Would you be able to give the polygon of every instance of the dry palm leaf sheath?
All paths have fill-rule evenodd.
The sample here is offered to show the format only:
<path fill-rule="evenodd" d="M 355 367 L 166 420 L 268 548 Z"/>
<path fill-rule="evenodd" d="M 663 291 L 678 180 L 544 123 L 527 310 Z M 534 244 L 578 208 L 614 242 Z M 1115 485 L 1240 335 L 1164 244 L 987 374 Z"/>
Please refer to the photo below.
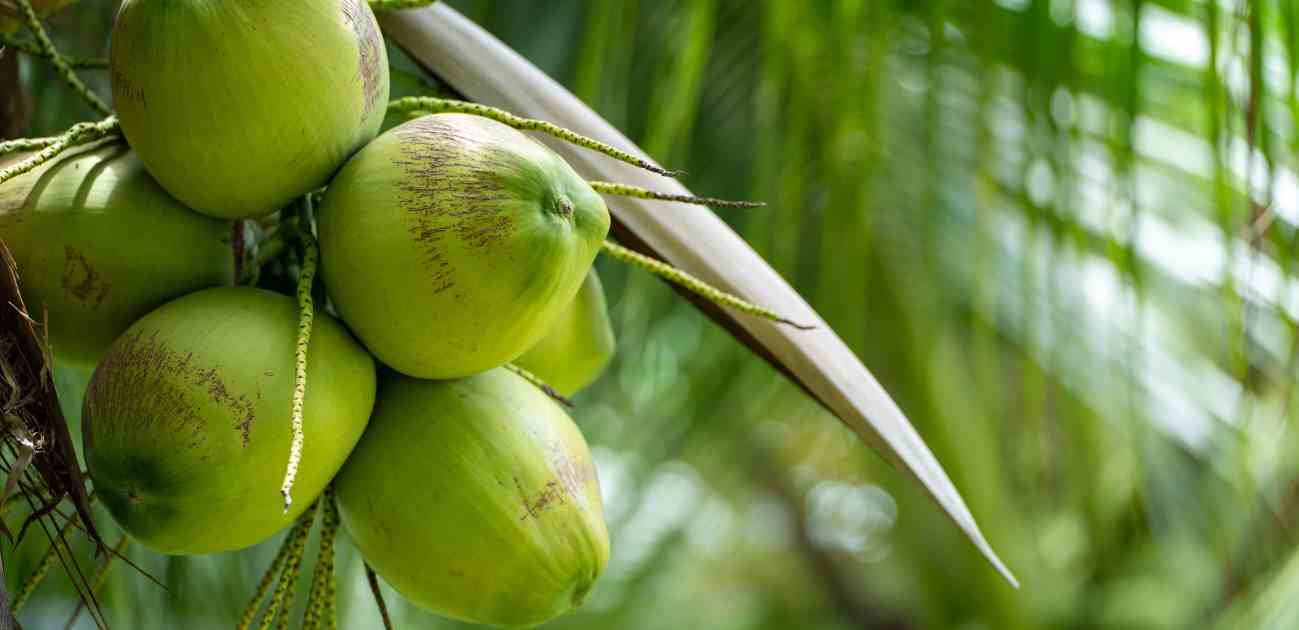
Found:
<path fill-rule="evenodd" d="M 936 459 L 888 394 L 842 341 L 809 306 L 756 252 L 715 215 L 705 212 L 663 214 L 639 199 L 625 199 L 611 205 L 613 234 L 626 245 L 646 255 L 656 257 L 713 286 L 764 305 L 795 322 L 814 325 L 813 331 L 706 306 L 707 313 L 810 393 L 880 453 L 916 479 L 997 570 L 1013 583 L 1015 579 L 986 541 L 966 505 Z M 410 55 L 470 99 L 520 115 L 549 121 L 647 160 L 643 152 L 569 92 L 508 47 L 446 5 L 384 15 L 380 20 L 387 35 Z M 676 181 L 622 165 L 571 145 L 553 143 L 555 149 L 586 175 L 683 195 L 690 193 Z"/>

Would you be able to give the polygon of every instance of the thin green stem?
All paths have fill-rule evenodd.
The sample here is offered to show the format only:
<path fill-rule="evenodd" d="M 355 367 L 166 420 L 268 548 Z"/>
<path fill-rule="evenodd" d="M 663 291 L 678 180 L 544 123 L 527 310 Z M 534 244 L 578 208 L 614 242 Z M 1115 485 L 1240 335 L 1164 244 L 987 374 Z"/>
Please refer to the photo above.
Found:
<path fill-rule="evenodd" d="M 713 303 L 766 319 L 775 322 L 792 326 L 801 330 L 812 330 L 814 326 L 799 324 L 780 316 L 770 309 L 760 306 L 711 286 L 686 272 L 661 261 L 636 252 L 606 240 L 603 244 L 603 252 L 617 260 L 649 272 Z"/>
<path fill-rule="evenodd" d="M 636 156 L 594 139 L 545 121 L 523 118 L 500 109 L 484 105 L 455 100 L 413 96 L 394 100 L 389 105 L 389 112 L 409 113 L 414 112 L 443 113 L 461 113 L 484 117 L 523 131 L 534 131 L 544 133 L 578 146 L 602 153 L 612 158 L 658 174 L 671 177 L 684 173 L 680 171 L 669 171 Z"/>
<path fill-rule="evenodd" d="M 332 482 L 328 489 L 328 500 L 326 506 L 325 524 L 321 533 L 329 539 L 328 568 L 329 569 L 325 586 L 325 630 L 337 630 L 337 585 L 335 564 L 336 560 L 334 552 L 338 530 L 341 526 L 341 518 Z"/>
<path fill-rule="evenodd" d="M 756 208 L 765 206 L 765 202 L 756 202 L 728 200 L 710 197 L 702 197 L 664 193 L 630 185 L 601 181 L 589 181 L 588 184 L 597 192 L 608 195 L 628 197 L 648 200 L 671 201 L 706 206 L 733 208 Z"/>
<path fill-rule="evenodd" d="M 544 393 L 564 406 L 571 409 L 575 407 L 573 403 L 540 378 L 525 369 L 514 364 L 510 363 L 503 367 L 521 377 L 539 389 Z"/>
<path fill-rule="evenodd" d="M 424 7 L 436 4 L 439 0 L 369 0 L 369 4 L 372 10 L 377 13 L 380 12 L 391 11 Z"/>
<path fill-rule="evenodd" d="M 303 413 L 307 380 L 307 357 L 314 320 L 314 301 L 312 291 L 318 263 L 319 251 L 314 238 L 308 229 L 303 229 L 299 234 L 304 250 L 304 255 L 296 293 L 299 307 L 299 319 L 295 355 L 295 377 L 292 401 L 292 412 L 291 421 L 293 434 L 288 462 L 281 490 L 284 501 L 284 508 L 287 512 L 292 503 L 292 491 L 302 454 L 304 440 Z"/>
<path fill-rule="evenodd" d="M 29 0 L 16 0 L 18 7 L 22 11 L 27 28 L 31 31 L 34 36 L 41 55 L 53 66 L 57 74 L 93 109 L 102 115 L 108 116 L 112 114 L 112 110 L 96 95 L 89 90 L 59 53 L 41 25 L 39 18 Z"/>
<path fill-rule="evenodd" d="M 52 540 L 49 548 L 43 556 L 31 576 L 22 584 L 11 605 L 10 610 L 12 614 L 16 615 L 43 581 L 51 568 L 58 552 L 58 547 L 61 543 L 61 532 Z"/>
<path fill-rule="evenodd" d="M 308 600 L 308 606 L 303 625 L 303 630 L 331 629 L 336 627 L 335 543 L 339 524 L 339 516 L 332 484 L 326 488 L 321 498 L 323 514 L 318 559 Z"/>
<path fill-rule="evenodd" d="M 116 132 L 118 128 L 117 117 L 112 116 L 95 123 L 87 122 L 79 123 L 55 139 L 35 154 L 11 166 L 0 170 L 0 185 L 18 176 L 31 171 L 56 157 L 69 148 L 97 140 Z M 43 142 L 47 139 L 38 139 L 25 142 Z"/>
<path fill-rule="evenodd" d="M 64 536 L 68 529 L 76 523 L 76 518 L 68 517 L 65 523 L 57 529 L 52 537 L 50 546 L 42 557 L 37 567 L 24 583 L 20 587 L 10 606 L 10 614 L 16 616 L 26 602 L 44 580 L 58 555 L 59 547 L 64 544 Z"/>
<path fill-rule="evenodd" d="M 45 56 L 37 43 L 24 41 L 5 33 L 0 33 L 0 47 L 13 49 L 23 53 L 44 58 Z M 103 58 L 85 58 L 63 57 L 68 66 L 73 69 L 106 69 L 110 66 L 108 60 Z"/>
<path fill-rule="evenodd" d="M 59 137 L 45 137 L 43 138 L 21 138 L 0 142 L 0 156 L 23 152 L 38 151 L 47 147 L 58 141 Z"/>
<path fill-rule="evenodd" d="M 281 571 L 289 555 L 290 543 L 294 536 L 292 531 L 282 544 L 271 564 L 264 573 L 236 628 L 238 630 L 248 630 L 251 626 L 262 603 L 276 577 Z"/>
<path fill-rule="evenodd" d="M 370 590 L 379 612 L 381 621 L 385 630 L 393 630 L 393 627 L 386 603 L 379 584 L 378 577 L 368 562 L 363 562 L 364 570 Z"/>
<path fill-rule="evenodd" d="M 297 523 L 284 543 L 288 548 L 283 569 L 267 610 L 259 626 L 259 630 L 269 630 L 283 607 L 285 613 L 281 618 L 281 627 L 287 624 L 288 611 L 292 604 L 286 605 L 286 596 L 290 593 L 295 592 L 302 558 L 308 536 L 314 523 L 319 501 L 315 501 L 309 506 Z"/>

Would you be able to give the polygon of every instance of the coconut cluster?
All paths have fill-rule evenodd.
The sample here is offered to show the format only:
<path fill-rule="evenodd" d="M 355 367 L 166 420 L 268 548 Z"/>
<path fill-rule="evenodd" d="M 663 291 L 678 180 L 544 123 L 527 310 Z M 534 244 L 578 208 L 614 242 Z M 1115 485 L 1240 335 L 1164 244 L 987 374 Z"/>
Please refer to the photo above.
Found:
<path fill-rule="evenodd" d="M 143 546 L 166 554 L 200 554 L 241 549 L 262 542 L 292 523 L 333 481 L 343 524 L 369 565 L 411 602 L 457 619 L 515 627 L 538 625 L 581 604 L 608 560 L 609 544 L 594 466 L 583 436 L 558 402 L 525 373 L 568 396 L 593 382 L 615 349 L 602 289 L 592 263 L 609 231 L 610 217 L 601 196 L 554 151 L 506 125 L 472 115 L 440 114 L 417 117 L 380 134 L 389 91 L 387 56 L 374 14 L 364 0 L 125 0 L 113 28 L 111 87 L 125 142 L 108 140 L 76 148 L 0 186 L 0 237 L 13 248 L 28 305 L 48 318 L 49 346 L 59 364 L 94 368 L 83 405 L 83 449 L 96 492 L 119 525 Z M 306 214 L 297 225 L 306 248 L 318 240 L 323 307 L 305 322 L 294 298 L 245 283 L 257 235 L 292 204 L 324 187 L 313 221 Z M 303 449 L 290 506 L 281 502 L 280 483 L 293 440 L 293 408 L 301 402 Z M 298 366 L 299 348 L 309 337 L 305 363 Z"/>

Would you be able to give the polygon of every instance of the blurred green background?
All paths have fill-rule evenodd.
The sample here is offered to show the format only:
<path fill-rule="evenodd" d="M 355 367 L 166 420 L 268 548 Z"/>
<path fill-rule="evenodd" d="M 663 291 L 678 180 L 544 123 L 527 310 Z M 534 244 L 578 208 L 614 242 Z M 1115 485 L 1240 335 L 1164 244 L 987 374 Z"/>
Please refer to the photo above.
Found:
<path fill-rule="evenodd" d="M 576 417 L 597 455 L 614 549 L 610 566 L 583 610 L 549 624 L 552 628 L 885 629 L 1299 628 L 1299 463 L 1294 432 L 1299 309 L 1299 95 L 1299 4 L 1291 0 L 1073 0 L 571 1 L 451 1 L 564 84 L 666 165 L 690 171 L 684 182 L 699 194 L 767 200 L 768 208 L 722 214 L 809 299 L 885 384 L 951 475 L 988 536 L 1024 584 L 1017 592 L 1003 582 L 929 501 L 829 415 L 653 278 L 600 260 L 620 350 L 609 373 L 577 399 Z M 132 548 L 128 556 L 167 585 L 165 591 L 120 563 L 109 572 L 100 599 L 115 628 L 230 628 L 279 542 L 275 540 L 244 553 L 170 559 Z M 42 65 L 20 60 L 32 107 L 28 135 L 52 133 L 91 115 Z M 57 41 L 75 55 L 103 55 L 114 3 L 86 0 L 49 20 Z M 357 560 L 344 540 L 340 552 L 341 628 L 380 627 Z M 63 628 L 75 604 L 65 578 L 53 576 L 19 617 L 28 628 Z M 49 543 L 37 533 L 4 559 L 10 590 L 28 575 Z M 435 89 L 437 84 L 393 50 L 395 96 Z M 387 590 L 399 629 L 462 627 L 407 606 Z M 59 373 L 70 409 L 85 375 Z M 86 72 L 93 88 L 107 94 L 104 73 Z"/>

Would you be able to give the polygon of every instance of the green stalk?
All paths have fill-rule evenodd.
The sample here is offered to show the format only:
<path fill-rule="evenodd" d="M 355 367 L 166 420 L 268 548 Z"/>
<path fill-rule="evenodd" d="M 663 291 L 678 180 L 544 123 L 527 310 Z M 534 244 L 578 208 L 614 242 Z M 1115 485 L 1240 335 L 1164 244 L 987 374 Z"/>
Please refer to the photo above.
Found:
<path fill-rule="evenodd" d="M 291 419 L 293 435 L 287 467 L 281 490 L 284 501 L 284 508 L 287 512 L 292 503 L 292 491 L 302 454 L 304 440 L 303 417 L 307 375 L 307 357 L 314 320 L 314 301 L 312 290 L 318 264 L 319 252 L 314 237 L 305 229 L 299 233 L 305 251 L 296 294 L 299 307 L 298 331 L 295 349 L 295 379 L 292 400 L 292 414 Z"/>
<path fill-rule="evenodd" d="M 236 628 L 238 630 L 248 630 L 255 619 L 256 614 L 276 577 L 281 571 L 289 555 L 290 544 L 297 530 L 296 525 L 294 530 L 289 535 L 282 544 L 271 564 L 263 575 Z"/>
<path fill-rule="evenodd" d="M 259 626 L 259 630 L 269 630 L 283 607 L 285 614 L 281 616 L 281 627 L 287 624 L 288 610 L 291 606 L 292 599 L 286 604 L 287 593 L 295 592 L 302 557 L 309 534 L 314 523 L 319 501 L 315 501 L 308 507 L 283 544 L 287 549 L 284 566 L 272 598 Z"/>
<path fill-rule="evenodd" d="M 559 393 L 543 380 L 527 370 L 512 363 L 504 365 L 504 368 L 514 373 L 527 381 L 539 389 L 548 396 L 568 408 L 571 409 L 575 407 L 571 401 Z"/>
<path fill-rule="evenodd" d="M 426 7 L 436 4 L 438 0 L 369 0 L 369 4 L 372 10 L 377 13 L 382 12 Z"/>
<path fill-rule="evenodd" d="M 620 196 L 647 200 L 670 201 L 707 206 L 734 208 L 756 208 L 765 206 L 765 202 L 758 202 L 727 200 L 710 197 L 702 197 L 664 193 L 635 186 L 617 183 L 600 181 L 589 181 L 588 183 L 595 191 L 605 195 Z"/>
<path fill-rule="evenodd" d="M 596 151 L 623 162 L 661 175 L 674 177 L 683 173 L 679 171 L 669 171 L 631 154 L 599 141 L 545 121 L 523 118 L 497 108 L 469 102 L 428 97 L 411 96 L 395 100 L 390 103 L 388 109 L 389 113 L 401 113 L 424 112 L 433 114 L 440 113 L 461 113 L 479 116 L 493 120 L 522 131 L 534 131 L 544 133 L 578 146 Z"/>
<path fill-rule="evenodd" d="M 26 173 L 53 159 L 69 148 L 85 144 L 116 133 L 118 129 L 118 121 L 114 115 L 95 123 L 87 122 L 79 123 L 47 144 L 37 153 L 9 167 L 0 169 L 0 185 L 18 176 Z M 36 139 L 16 141 L 0 144 L 0 156 L 9 150 L 9 146 L 34 146 L 52 139 Z"/>
<path fill-rule="evenodd" d="M 649 272 L 665 280 L 681 287 L 713 303 L 776 322 L 792 326 L 801 330 L 812 330 L 814 326 L 798 324 L 779 315 L 770 309 L 760 306 L 711 286 L 688 273 L 663 262 L 633 251 L 606 240 L 602 246 L 604 253 L 617 260 Z"/>
<path fill-rule="evenodd" d="M 23 152 L 36 151 L 46 148 L 58 141 L 59 137 L 45 137 L 43 138 L 21 138 L 0 142 L 0 156 Z"/>
<path fill-rule="evenodd" d="M 13 49 L 26 54 L 46 58 L 41 48 L 37 43 L 24 41 L 4 33 L 0 33 L 0 47 Z M 109 60 L 102 58 L 83 58 L 63 57 L 64 62 L 72 69 L 91 69 L 100 70 L 109 68 Z"/>
<path fill-rule="evenodd" d="M 22 13 L 27 27 L 35 37 L 41 54 L 54 68 L 57 74 L 93 109 L 102 115 L 107 116 L 111 115 L 112 111 L 99 97 L 89 90 L 59 53 L 43 28 L 37 15 L 29 0 L 16 0 L 18 6 Z"/>

